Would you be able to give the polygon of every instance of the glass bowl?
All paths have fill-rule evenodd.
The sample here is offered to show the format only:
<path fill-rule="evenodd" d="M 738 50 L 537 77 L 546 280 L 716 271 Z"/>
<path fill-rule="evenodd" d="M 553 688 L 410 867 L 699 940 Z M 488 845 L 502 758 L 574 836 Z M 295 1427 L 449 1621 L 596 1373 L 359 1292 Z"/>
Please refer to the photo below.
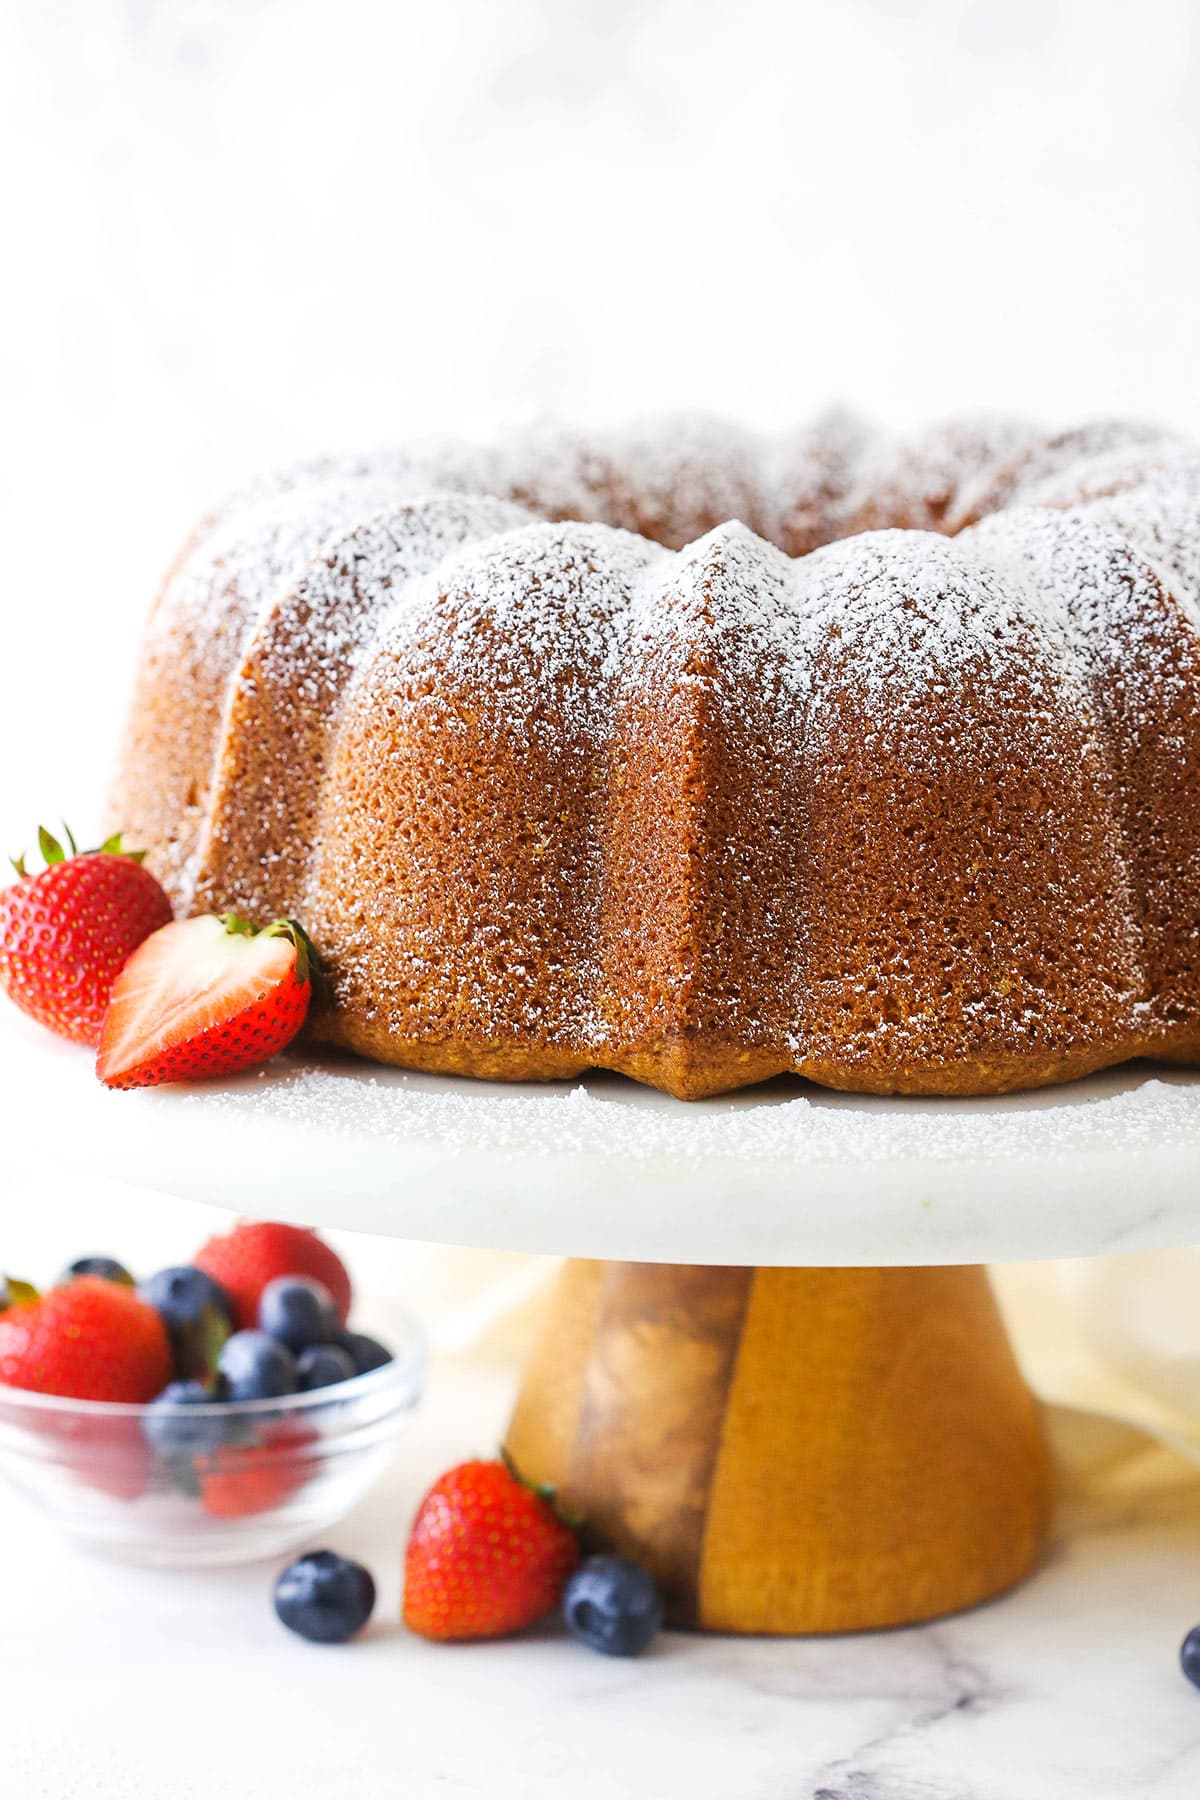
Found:
<path fill-rule="evenodd" d="M 389 1462 L 395 1441 L 419 1400 L 424 1376 L 424 1339 L 415 1321 L 404 1320 L 390 1334 L 397 1351 L 392 1363 L 334 1386 L 268 1401 L 164 1407 L 77 1401 L 0 1385 L 0 1475 L 80 1547 L 99 1554 L 148 1565 L 183 1567 L 227 1564 L 272 1557 L 326 1530 L 361 1498 Z M 168 1435 L 169 1448 L 151 1446 L 144 1424 L 153 1409 L 156 1444 Z"/>

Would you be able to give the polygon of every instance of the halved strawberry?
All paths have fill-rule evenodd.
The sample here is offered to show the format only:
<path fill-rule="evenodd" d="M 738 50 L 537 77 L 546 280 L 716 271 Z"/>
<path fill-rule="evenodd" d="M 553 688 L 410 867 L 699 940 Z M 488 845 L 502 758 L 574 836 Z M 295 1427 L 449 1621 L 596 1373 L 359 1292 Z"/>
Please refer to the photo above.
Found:
<path fill-rule="evenodd" d="M 99 850 L 79 853 L 68 830 L 69 852 L 42 827 L 38 836 L 47 867 L 38 873 L 27 872 L 23 857 L 13 863 L 20 879 L 0 893 L 0 984 L 19 1007 L 55 1032 L 95 1046 L 116 976 L 134 949 L 172 917 L 171 903 L 156 878 L 141 866 L 141 853 L 124 852 L 119 835 L 108 840 Z"/>
<path fill-rule="evenodd" d="M 230 913 L 219 917 L 207 915 L 168 925 L 149 938 L 129 960 L 117 981 L 101 1032 L 96 1074 L 111 1088 L 129 1088 L 230 1074 L 261 1064 L 292 1040 L 304 1022 L 311 996 L 312 953 L 306 934 L 294 920 L 278 920 L 259 932 Z"/>

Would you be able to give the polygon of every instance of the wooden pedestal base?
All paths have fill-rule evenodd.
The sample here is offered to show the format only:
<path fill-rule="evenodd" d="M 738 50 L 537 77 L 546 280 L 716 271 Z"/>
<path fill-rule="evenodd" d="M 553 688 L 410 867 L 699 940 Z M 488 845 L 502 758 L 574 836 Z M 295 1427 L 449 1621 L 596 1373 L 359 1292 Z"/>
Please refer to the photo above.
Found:
<path fill-rule="evenodd" d="M 1034 1401 L 1018 1373 L 984 1270 L 976 1268 L 787 1270 L 570 1262 L 561 1275 L 511 1423 L 506 1446 L 524 1476 L 556 1485 L 563 1501 L 616 1547 L 650 1566 L 664 1589 L 672 1622 L 716 1631 L 798 1634 L 898 1625 L 953 1611 L 997 1594 L 1027 1574 L 1038 1561 L 1049 1513 L 1049 1472 Z"/>

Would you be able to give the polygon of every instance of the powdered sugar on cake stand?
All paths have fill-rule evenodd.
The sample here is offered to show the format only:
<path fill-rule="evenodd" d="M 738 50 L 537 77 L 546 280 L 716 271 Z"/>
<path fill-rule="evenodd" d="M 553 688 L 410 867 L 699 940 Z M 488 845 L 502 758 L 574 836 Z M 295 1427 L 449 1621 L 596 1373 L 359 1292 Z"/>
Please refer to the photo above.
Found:
<path fill-rule="evenodd" d="M 259 1215 L 419 1240 L 628 1260 L 774 1266 L 905 1265 L 1013 1260 L 1146 1249 L 1200 1241 L 1200 1073 L 1135 1064 L 1061 1088 L 989 1099 L 917 1100 L 838 1094 L 788 1079 L 703 1102 L 684 1103 L 617 1077 L 598 1075 L 568 1084 L 502 1085 L 421 1074 L 338 1057 L 284 1056 L 265 1070 L 230 1082 L 111 1095 L 96 1082 L 87 1053 L 51 1038 L 6 1009 L 0 1029 L 0 1075 L 26 1145 L 51 1144 L 58 1158 L 138 1185 Z"/>

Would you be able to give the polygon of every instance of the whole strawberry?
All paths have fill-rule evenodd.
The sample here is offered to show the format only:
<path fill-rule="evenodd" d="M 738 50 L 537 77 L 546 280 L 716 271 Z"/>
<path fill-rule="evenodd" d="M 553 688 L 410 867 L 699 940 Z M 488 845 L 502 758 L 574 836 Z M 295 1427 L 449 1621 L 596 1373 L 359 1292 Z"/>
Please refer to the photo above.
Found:
<path fill-rule="evenodd" d="M 130 1289 L 96 1276 L 83 1276 L 30 1302 L 10 1307 L 0 1315 L 0 1384 L 81 1400 L 146 1403 L 172 1379 L 172 1353 L 167 1331 L 158 1313 Z"/>
<path fill-rule="evenodd" d="M 488 1639 L 518 1631 L 556 1610 L 581 1553 L 575 1536 L 542 1494 L 526 1486 L 505 1462 L 480 1460 L 462 1463 L 435 1482 L 418 1509 L 406 1550 L 403 1618 L 409 1629 L 431 1640 Z"/>
<path fill-rule="evenodd" d="M 285 1420 L 272 1425 L 259 1425 L 257 1442 L 245 1444 L 231 1443 L 216 1446 L 209 1454 L 195 1458 L 194 1468 L 201 1506 L 213 1517 L 231 1519 L 271 1510 L 283 1504 L 310 1479 L 319 1465 L 312 1448 L 317 1443 L 319 1433 L 298 1423 Z"/>
<path fill-rule="evenodd" d="M 97 1074 L 108 1087 L 129 1088 L 229 1075 L 264 1063 L 297 1035 L 306 1017 L 311 997 L 311 946 L 296 921 L 279 919 L 259 932 L 233 914 L 195 917 L 163 927 L 139 947 L 115 980 L 99 1039 Z"/>
<path fill-rule="evenodd" d="M 348 1272 L 338 1256 L 315 1232 L 295 1225 L 273 1222 L 244 1222 L 227 1233 L 208 1239 L 192 1262 L 215 1280 L 232 1300 L 235 1326 L 242 1331 L 257 1326 L 260 1297 L 270 1282 L 282 1276 L 304 1276 L 319 1281 L 329 1290 L 342 1325 L 347 1321 L 353 1296 Z"/>
<path fill-rule="evenodd" d="M 132 953 L 173 915 L 170 903 L 158 881 L 141 865 L 140 854 L 123 852 L 120 837 L 111 838 L 98 851 L 79 853 L 68 831 L 69 853 L 43 828 L 38 836 L 47 867 L 38 873 L 27 873 L 23 858 L 15 862 L 19 879 L 0 893 L 0 983 L 18 1007 L 51 1029 L 75 1041 L 96 1045 L 115 980 Z"/>

